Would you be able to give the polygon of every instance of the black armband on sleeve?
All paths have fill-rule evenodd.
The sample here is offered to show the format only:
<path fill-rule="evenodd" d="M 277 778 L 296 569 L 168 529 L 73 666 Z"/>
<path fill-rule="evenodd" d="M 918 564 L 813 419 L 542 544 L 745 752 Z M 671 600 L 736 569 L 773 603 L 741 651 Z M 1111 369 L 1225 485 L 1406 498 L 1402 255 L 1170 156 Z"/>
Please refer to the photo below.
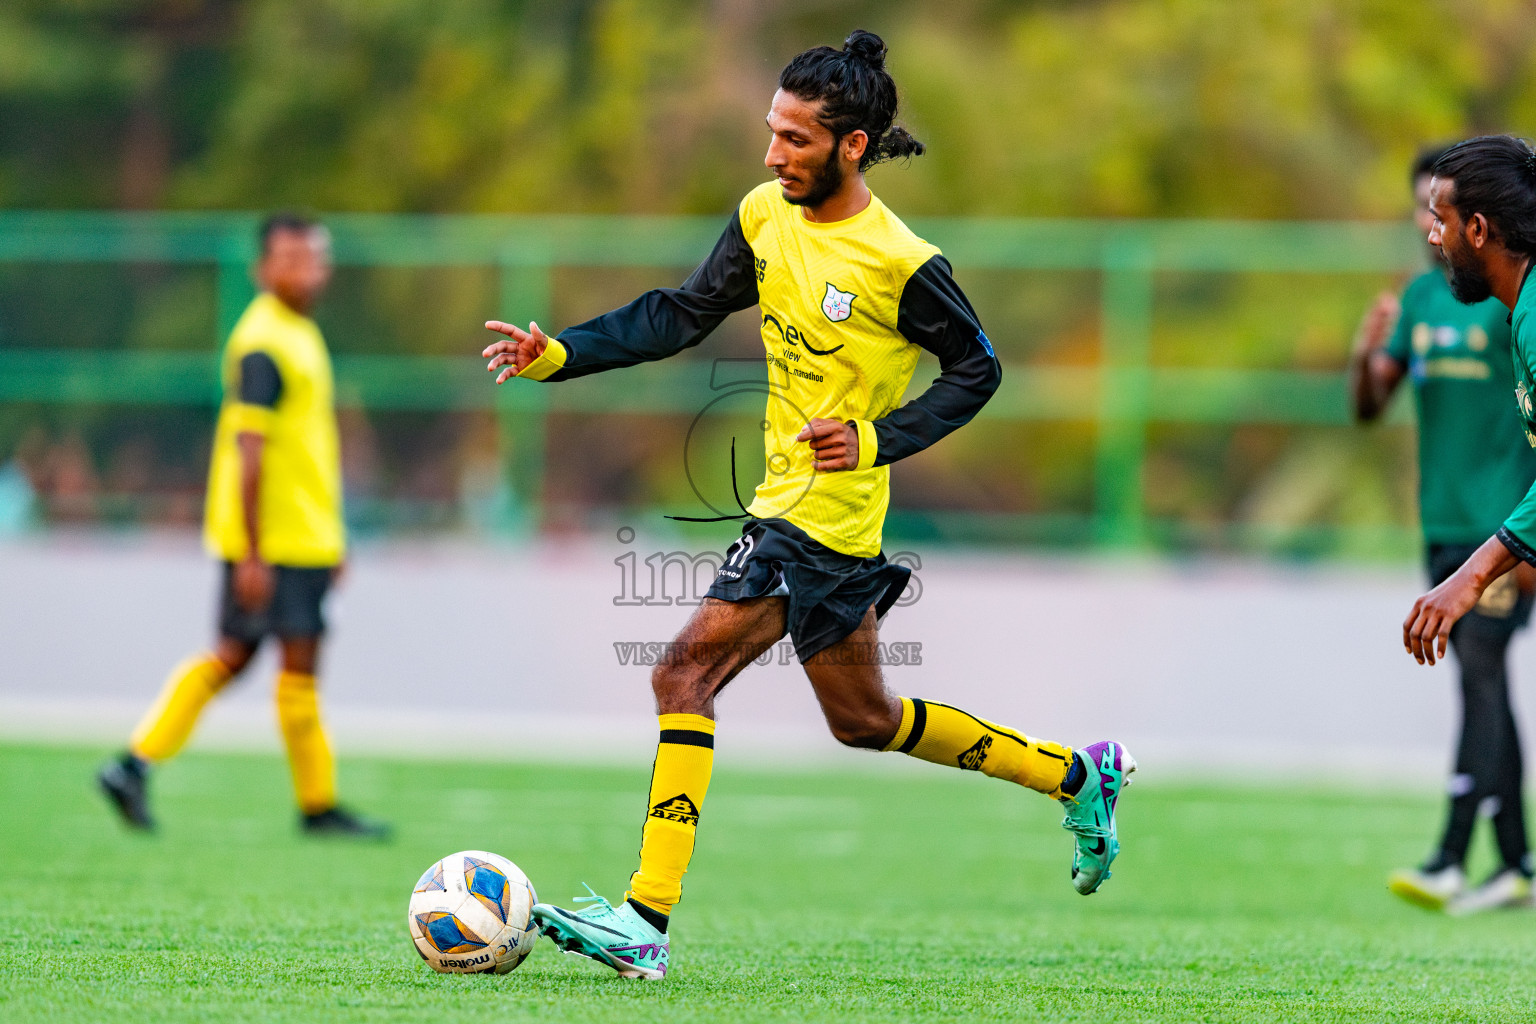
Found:
<path fill-rule="evenodd" d="M 602 371 L 661 359 L 698 344 L 731 313 L 749 308 L 759 302 L 753 252 L 745 239 L 738 212 L 734 213 L 710 255 L 679 288 L 650 290 L 627 305 L 561 332 L 557 337 L 567 351 L 565 365 L 546 379 L 550 381 L 566 380 Z"/>
<path fill-rule="evenodd" d="M 1512 554 L 1528 564 L 1536 565 L 1536 552 L 1517 537 L 1505 526 L 1501 526 L 1495 535 Z"/>
<path fill-rule="evenodd" d="M 239 366 L 239 401 L 245 404 L 274 408 L 281 396 L 283 387 L 281 375 L 275 362 L 267 352 L 253 351 L 242 357 Z"/>
<path fill-rule="evenodd" d="M 971 305 L 952 277 L 949 263 L 937 254 L 921 266 L 907 281 L 899 303 L 897 329 L 907 339 L 938 356 L 942 373 L 923 394 L 873 423 L 878 443 L 874 466 L 886 465 L 925 449 L 971 420 L 995 392 L 1001 381 L 1000 365 Z"/>

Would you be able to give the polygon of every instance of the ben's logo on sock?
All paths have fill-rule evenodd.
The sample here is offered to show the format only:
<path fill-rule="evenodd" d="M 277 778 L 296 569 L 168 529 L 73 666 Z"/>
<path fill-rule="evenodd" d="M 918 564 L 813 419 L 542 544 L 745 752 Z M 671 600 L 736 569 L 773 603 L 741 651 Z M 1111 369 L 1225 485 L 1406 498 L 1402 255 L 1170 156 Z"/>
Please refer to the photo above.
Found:
<path fill-rule="evenodd" d="M 660 802 L 653 806 L 649 816 L 697 827 L 699 814 L 696 805 L 685 795 L 681 794 L 668 800 Z"/>
<path fill-rule="evenodd" d="M 986 759 L 988 751 L 993 741 L 991 734 L 984 734 L 973 746 L 961 753 L 957 759 L 959 767 L 964 770 L 980 770 Z"/>

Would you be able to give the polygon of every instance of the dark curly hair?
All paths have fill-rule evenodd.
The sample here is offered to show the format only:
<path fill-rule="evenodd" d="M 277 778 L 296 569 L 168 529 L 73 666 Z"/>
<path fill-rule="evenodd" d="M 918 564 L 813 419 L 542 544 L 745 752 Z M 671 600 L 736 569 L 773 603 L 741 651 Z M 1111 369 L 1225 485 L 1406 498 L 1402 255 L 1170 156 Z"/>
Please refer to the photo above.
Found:
<path fill-rule="evenodd" d="M 1453 204 L 1464 221 L 1481 212 L 1488 221 L 1494 235 L 1512 252 L 1536 257 L 1536 153 L 1528 141 L 1508 135 L 1493 135 L 1472 138 L 1450 147 L 1435 162 L 1432 169 L 1435 177 L 1454 182 Z"/>
<path fill-rule="evenodd" d="M 317 217 L 303 212 L 291 210 L 284 210 L 270 214 L 263 219 L 257 231 L 261 255 L 265 256 L 270 249 L 273 236 L 280 232 L 306 233 L 320 227 L 321 223 Z"/>
<path fill-rule="evenodd" d="M 893 125 L 897 109 L 897 91 L 894 81 L 885 68 L 886 43 L 876 34 L 860 29 L 846 37 L 842 51 L 824 45 L 799 53 L 780 73 L 778 87 L 804 101 L 821 103 L 820 122 L 838 139 L 856 130 L 864 131 L 870 140 L 859 163 L 860 172 L 883 160 L 924 154 L 926 148 L 903 127 Z"/>

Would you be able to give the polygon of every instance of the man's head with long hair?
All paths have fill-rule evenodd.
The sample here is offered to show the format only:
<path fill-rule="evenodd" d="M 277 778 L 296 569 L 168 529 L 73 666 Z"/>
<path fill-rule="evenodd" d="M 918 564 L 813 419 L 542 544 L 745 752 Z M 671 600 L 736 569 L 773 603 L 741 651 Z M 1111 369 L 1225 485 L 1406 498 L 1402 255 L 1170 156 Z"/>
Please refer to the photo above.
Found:
<path fill-rule="evenodd" d="M 1489 270 L 1494 259 L 1536 257 L 1536 153 L 1528 141 L 1504 134 L 1472 138 L 1450 147 L 1434 161 L 1430 203 L 1435 220 L 1428 240 L 1439 247 L 1453 293 L 1463 304 L 1483 301 L 1493 293 Z"/>
<path fill-rule="evenodd" d="M 920 155 L 926 150 L 905 128 L 895 124 L 898 101 L 895 82 L 885 67 L 886 45 L 878 35 L 857 29 L 848 36 L 841 50 L 826 46 L 815 47 L 794 57 L 780 74 L 774 111 L 768 120 L 777 137 L 785 134 L 790 148 L 782 152 L 776 141 L 765 162 L 779 177 L 786 201 L 814 208 L 841 189 L 851 165 L 858 174 L 882 160 Z M 798 104 L 779 102 L 786 96 Z M 775 114 L 785 115 L 776 126 Z"/>

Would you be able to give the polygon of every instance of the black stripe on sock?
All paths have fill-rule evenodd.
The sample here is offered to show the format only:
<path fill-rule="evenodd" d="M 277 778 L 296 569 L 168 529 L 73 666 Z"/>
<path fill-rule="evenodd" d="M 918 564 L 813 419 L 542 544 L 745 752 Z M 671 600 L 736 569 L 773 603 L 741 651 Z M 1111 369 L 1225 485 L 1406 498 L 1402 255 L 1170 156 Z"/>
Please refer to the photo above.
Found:
<path fill-rule="evenodd" d="M 911 752 L 920 740 L 925 729 L 927 713 L 925 701 L 911 697 L 913 708 L 913 723 L 908 736 L 902 745 L 898 748 L 898 752 L 906 754 Z"/>
<path fill-rule="evenodd" d="M 714 736 L 709 733 L 696 730 L 674 729 L 662 729 L 660 733 L 659 743 L 666 743 L 698 746 L 713 749 L 714 743 Z"/>

